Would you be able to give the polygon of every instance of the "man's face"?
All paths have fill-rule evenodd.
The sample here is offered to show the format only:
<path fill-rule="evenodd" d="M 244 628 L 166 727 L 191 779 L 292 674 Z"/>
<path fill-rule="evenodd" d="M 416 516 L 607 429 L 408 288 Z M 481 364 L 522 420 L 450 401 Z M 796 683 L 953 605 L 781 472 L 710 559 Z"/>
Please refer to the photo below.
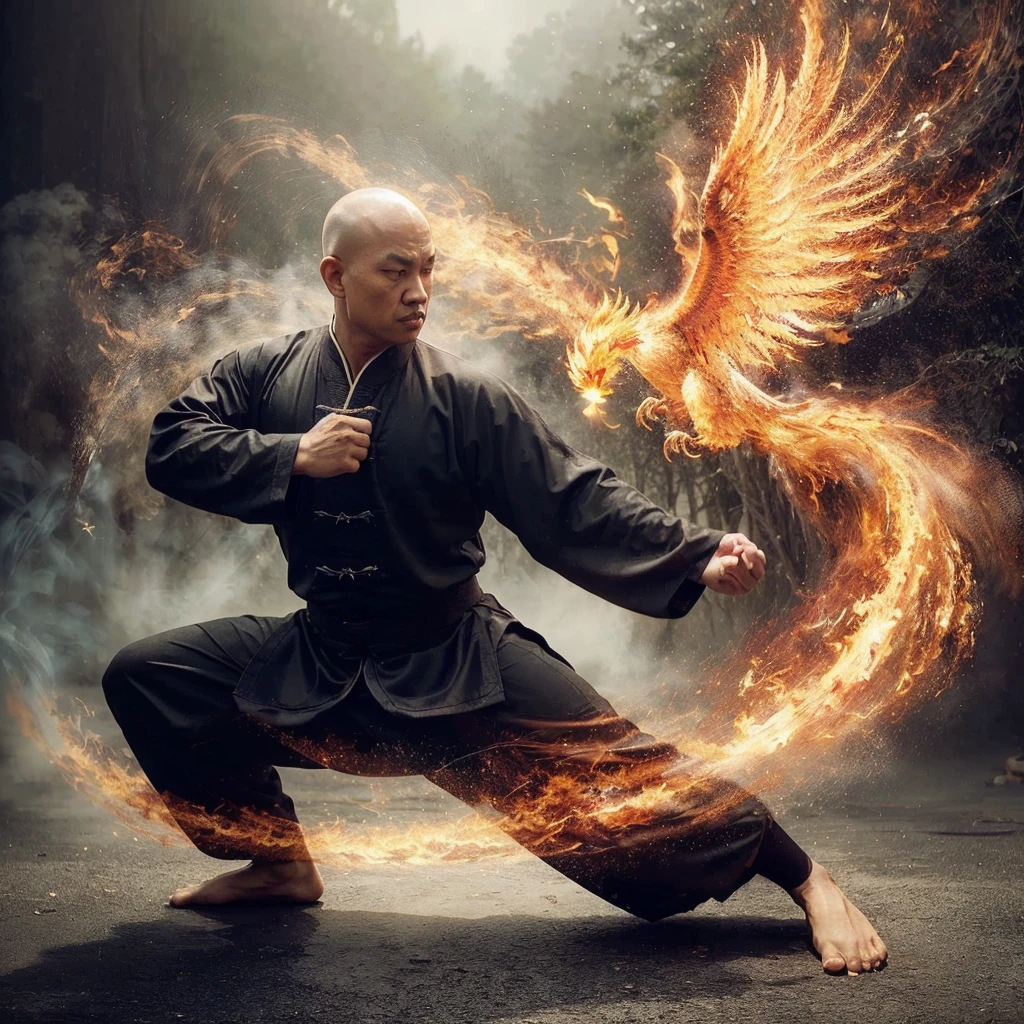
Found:
<path fill-rule="evenodd" d="M 413 218 L 398 214 L 368 228 L 341 267 L 342 311 L 350 329 L 367 342 L 384 346 L 414 341 L 422 328 L 430 300 L 435 253 L 429 227 Z"/>

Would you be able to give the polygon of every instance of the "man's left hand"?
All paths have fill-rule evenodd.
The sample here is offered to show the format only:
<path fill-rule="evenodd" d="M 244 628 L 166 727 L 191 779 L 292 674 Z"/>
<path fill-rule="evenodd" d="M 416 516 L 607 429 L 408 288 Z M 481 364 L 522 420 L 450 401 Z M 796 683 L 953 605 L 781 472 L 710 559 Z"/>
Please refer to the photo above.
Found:
<path fill-rule="evenodd" d="M 748 593 L 764 575 L 766 567 L 765 553 L 743 534 L 733 533 L 724 536 L 700 578 L 700 583 L 719 593 L 731 596 L 738 596 Z"/>

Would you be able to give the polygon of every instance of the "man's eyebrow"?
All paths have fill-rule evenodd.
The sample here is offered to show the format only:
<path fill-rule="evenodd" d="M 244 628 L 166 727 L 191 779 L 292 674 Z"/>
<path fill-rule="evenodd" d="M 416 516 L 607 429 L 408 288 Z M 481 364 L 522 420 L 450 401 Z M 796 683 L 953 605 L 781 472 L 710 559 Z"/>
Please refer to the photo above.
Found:
<path fill-rule="evenodd" d="M 384 262 L 396 262 L 400 265 L 406 267 L 410 267 L 414 265 L 415 261 L 414 259 L 393 252 L 387 254 L 384 258 Z M 436 250 L 425 257 L 424 262 L 430 262 L 435 260 L 436 256 Z"/>

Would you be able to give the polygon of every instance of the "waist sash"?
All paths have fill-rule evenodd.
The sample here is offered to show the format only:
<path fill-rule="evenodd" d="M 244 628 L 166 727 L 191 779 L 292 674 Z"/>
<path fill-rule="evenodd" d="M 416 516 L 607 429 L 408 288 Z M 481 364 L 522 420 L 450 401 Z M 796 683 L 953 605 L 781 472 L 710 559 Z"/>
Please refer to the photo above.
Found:
<path fill-rule="evenodd" d="M 431 595 L 429 600 L 396 609 L 394 615 L 359 618 L 340 619 L 336 611 L 311 603 L 307 606 L 306 615 L 309 623 L 325 642 L 332 645 L 341 645 L 359 648 L 394 648 L 415 649 L 432 645 L 440 632 L 458 622 L 467 610 L 479 603 L 484 595 L 475 575 L 447 590 Z"/>

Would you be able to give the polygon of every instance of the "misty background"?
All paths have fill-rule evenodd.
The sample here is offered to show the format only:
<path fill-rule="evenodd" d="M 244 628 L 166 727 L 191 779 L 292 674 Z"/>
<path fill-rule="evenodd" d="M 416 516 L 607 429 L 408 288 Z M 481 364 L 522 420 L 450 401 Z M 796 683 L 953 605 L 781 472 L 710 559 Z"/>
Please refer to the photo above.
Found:
<path fill-rule="evenodd" d="M 714 0 L 526 0 L 513 4 L 442 0 L 428 7 L 405 0 L 94 0 L 89 4 L 42 0 L 6 6 L 4 80 L 6 159 L 0 180 L 4 357 L 0 410 L 0 579 L 4 588 L 0 642 L 6 673 L 24 687 L 58 687 L 96 706 L 102 669 L 115 650 L 132 639 L 185 622 L 244 612 L 284 615 L 299 603 L 284 586 L 284 565 L 271 530 L 230 523 L 168 502 L 144 488 L 141 459 L 146 435 L 100 453 L 69 499 L 70 451 L 106 367 L 103 330 L 85 321 L 68 288 L 121 235 L 154 220 L 187 240 L 196 227 L 195 198 L 186 185 L 194 162 L 222 142 L 224 119 L 242 113 L 272 114 L 324 137 L 342 134 L 365 160 L 410 167 L 439 181 L 462 175 L 531 229 L 565 233 L 587 208 L 578 190 L 612 198 L 631 224 L 618 283 L 636 296 L 671 286 L 680 268 L 669 232 L 671 201 L 653 154 L 668 151 L 699 187 L 714 147 L 728 130 L 721 83 L 755 33 L 780 50 L 793 38 L 795 5 Z M 743 603 L 708 595 L 682 623 L 650 621 L 600 602 L 533 564 L 508 534 L 490 523 L 484 584 L 631 715 L 698 708 L 702 662 L 734 644 L 753 620 L 780 611 L 812 582 L 823 555 L 776 487 L 768 466 L 744 450 L 670 464 L 662 457 L 660 437 L 631 426 L 640 383 L 620 389 L 609 406 L 614 431 L 587 422 L 564 374 L 562 348 L 508 337 L 453 347 L 514 383 L 573 445 L 602 459 L 664 507 L 703 522 L 751 533 L 767 551 L 773 571 L 763 587 Z M 918 300 L 898 315 L 858 333 L 852 344 L 810 354 L 807 380 L 841 379 L 850 387 L 886 392 L 925 380 L 942 384 L 944 425 L 1019 472 L 1022 466 L 1021 197 L 1004 201 L 948 260 L 934 266 Z M 267 161 L 242 177 L 225 210 L 236 219 L 220 273 L 230 277 L 232 265 L 261 268 L 297 297 L 281 317 L 293 330 L 316 323 L 320 223 L 335 189 L 316 174 Z M 977 656 L 950 691 L 872 743 L 1009 743 L 1024 733 L 1020 679 L 1022 611 L 981 586 L 986 608 Z M 139 363 L 139 389 L 159 393 L 165 369 L 184 357 L 181 338 Z M 220 349 L 247 342 L 244 311 L 227 305 L 210 329 Z M 841 6 L 851 20 L 875 14 L 876 3 L 862 0 Z M 948 18 L 969 17 L 970 2 L 943 2 Z M 428 320 L 423 338 L 445 345 Z M 124 303 L 147 301 L 141 286 Z"/>

